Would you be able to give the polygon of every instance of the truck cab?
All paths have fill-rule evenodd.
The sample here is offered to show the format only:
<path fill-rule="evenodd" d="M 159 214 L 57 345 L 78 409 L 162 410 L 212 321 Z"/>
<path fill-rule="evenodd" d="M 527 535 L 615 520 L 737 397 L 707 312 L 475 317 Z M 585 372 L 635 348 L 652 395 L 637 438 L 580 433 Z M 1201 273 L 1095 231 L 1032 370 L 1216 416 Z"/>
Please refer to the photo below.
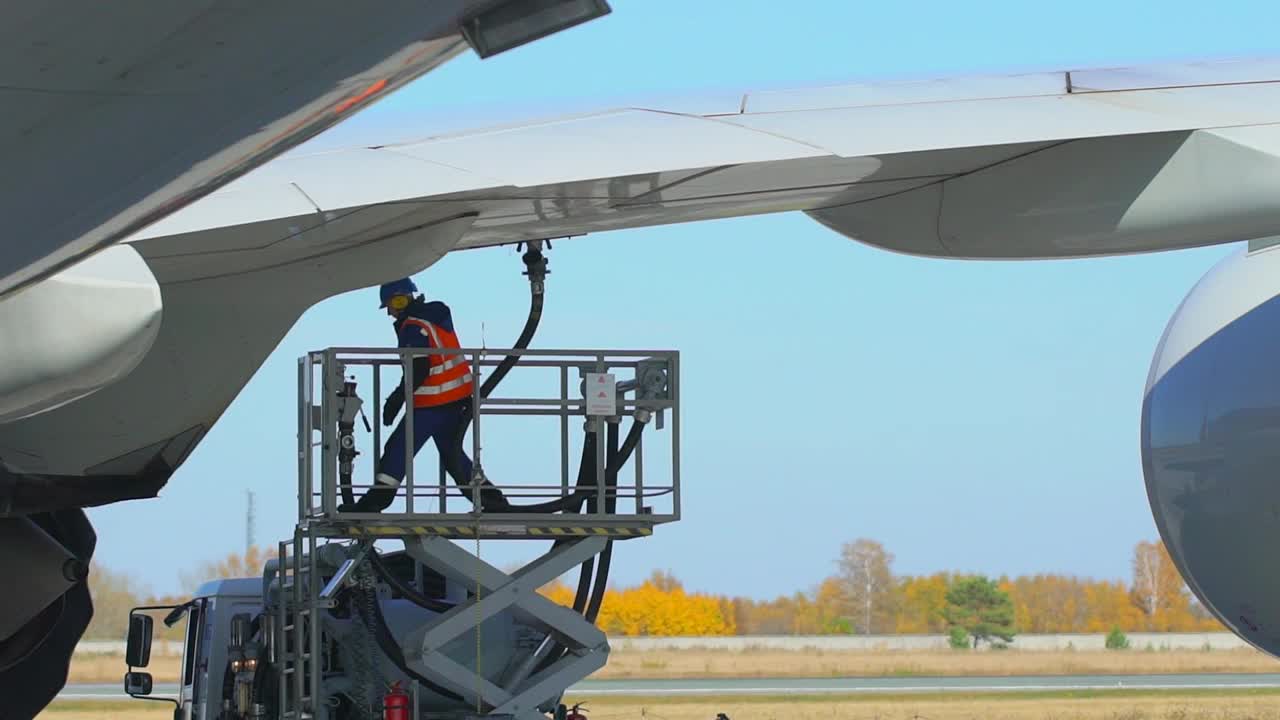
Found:
<path fill-rule="evenodd" d="M 222 688 L 229 672 L 252 671 L 258 662 L 257 647 L 246 646 L 245 622 L 262 614 L 262 580 L 257 578 L 210 581 L 200 586 L 191 600 L 178 606 L 150 606 L 131 610 L 126 660 L 129 667 L 125 679 L 125 691 L 134 698 L 175 703 L 175 720 L 216 720 L 222 712 Z M 151 674 L 134 668 L 145 668 L 149 665 L 154 623 L 151 613 L 168 610 L 164 623 L 171 628 L 185 620 L 184 645 L 176 696 L 152 696 L 154 684 Z"/>

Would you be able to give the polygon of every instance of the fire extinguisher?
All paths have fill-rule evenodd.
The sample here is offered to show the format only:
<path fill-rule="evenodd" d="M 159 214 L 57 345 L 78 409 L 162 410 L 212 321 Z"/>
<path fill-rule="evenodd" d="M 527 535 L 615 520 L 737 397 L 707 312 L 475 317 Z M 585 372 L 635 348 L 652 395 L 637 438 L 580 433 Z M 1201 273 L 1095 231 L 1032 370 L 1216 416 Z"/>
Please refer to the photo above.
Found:
<path fill-rule="evenodd" d="M 383 720 L 410 720 L 410 714 L 409 707 L 410 697 L 408 693 L 400 687 L 400 683 L 398 681 L 391 684 L 384 698 L 384 707 Z"/>
<path fill-rule="evenodd" d="M 584 703 L 579 703 L 572 706 L 572 707 L 566 715 L 566 720 L 587 720 L 587 717 L 585 713 L 586 708 Z"/>

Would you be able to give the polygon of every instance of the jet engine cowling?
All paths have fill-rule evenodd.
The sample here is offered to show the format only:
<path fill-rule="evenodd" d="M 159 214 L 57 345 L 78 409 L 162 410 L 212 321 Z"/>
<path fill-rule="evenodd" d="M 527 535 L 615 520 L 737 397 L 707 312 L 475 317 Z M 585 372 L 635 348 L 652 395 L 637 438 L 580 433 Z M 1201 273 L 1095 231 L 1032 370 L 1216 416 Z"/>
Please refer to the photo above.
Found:
<path fill-rule="evenodd" d="M 1144 395 L 1141 430 L 1143 467 L 1150 504 L 1163 541 L 1193 593 L 1224 623 L 1245 640 L 1274 655 L 1280 655 L 1280 570 L 1275 560 L 1280 544 L 1280 246 L 1253 252 L 1240 251 L 1222 260 L 1193 288 L 1172 317 L 1157 348 Z"/>
<path fill-rule="evenodd" d="M 146 263 L 131 246 L 121 245 L 101 251 L 74 266 L 0 302 L 0 424 L 65 405 L 110 384 L 133 370 L 152 346 L 160 327 L 162 308 L 160 288 Z"/>

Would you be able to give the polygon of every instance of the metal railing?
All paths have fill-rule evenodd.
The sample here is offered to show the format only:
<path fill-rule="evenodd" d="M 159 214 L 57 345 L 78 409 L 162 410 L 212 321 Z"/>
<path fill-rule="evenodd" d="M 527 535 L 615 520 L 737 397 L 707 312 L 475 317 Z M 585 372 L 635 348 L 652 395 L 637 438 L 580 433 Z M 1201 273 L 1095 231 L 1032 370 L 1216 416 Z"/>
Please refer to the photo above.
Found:
<path fill-rule="evenodd" d="M 333 535 L 344 535 L 357 526 L 375 525 L 394 535 L 392 528 L 449 526 L 461 522 L 487 522 L 497 536 L 520 524 L 562 528 L 647 527 L 680 519 L 680 407 L 679 354 L 674 351 L 337 348 L 312 352 L 298 359 L 298 523 L 330 526 Z M 448 482 L 442 457 L 431 480 L 424 482 L 414 463 L 414 389 L 402 382 L 405 476 L 396 491 L 396 503 L 380 513 L 338 512 L 345 487 L 357 498 L 374 486 L 386 434 L 378 418 L 383 396 L 404 378 L 412 378 L 415 358 L 465 357 L 473 375 L 469 442 L 461 443 L 473 462 L 471 477 Z M 573 496 L 589 501 L 587 512 L 522 511 L 517 507 L 501 513 L 476 511 L 483 488 L 497 487 L 513 505 L 543 504 Z M 486 470 L 486 457 L 494 453 L 511 475 L 509 456 L 518 440 L 530 458 L 558 445 L 558 461 L 523 463 L 518 474 L 535 482 L 507 482 Z M 556 419 L 559 439 L 532 445 L 524 428 L 509 436 L 493 426 L 498 416 Z M 628 422 L 642 426 L 626 472 L 617 472 L 616 483 L 610 484 L 609 458 Z M 585 486 L 571 478 L 574 450 L 586 446 L 588 433 L 594 435 L 595 456 L 580 461 L 592 464 L 591 483 Z M 491 397 L 481 397 L 482 383 L 511 355 L 520 358 Z M 346 483 L 339 463 L 342 445 L 349 438 L 360 452 Z M 368 425 L 354 421 L 350 382 L 372 412 Z M 571 421 L 583 418 L 581 442 Z M 646 456 L 646 450 L 666 453 L 666 461 Z M 587 398 L 587 379 L 600 383 Z M 437 447 L 456 447 L 446 439 L 436 439 Z M 339 432 L 339 418 L 348 421 L 346 434 Z"/>

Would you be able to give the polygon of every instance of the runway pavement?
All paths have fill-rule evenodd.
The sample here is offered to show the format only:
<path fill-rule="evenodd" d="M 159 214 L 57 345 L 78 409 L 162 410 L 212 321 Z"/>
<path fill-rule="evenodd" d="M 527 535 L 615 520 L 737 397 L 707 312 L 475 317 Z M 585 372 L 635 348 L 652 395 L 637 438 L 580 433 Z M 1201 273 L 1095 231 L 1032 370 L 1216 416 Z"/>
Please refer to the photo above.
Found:
<path fill-rule="evenodd" d="M 1280 688 L 1280 674 L 1186 674 L 1182 675 L 1109 675 L 973 677 L 877 677 L 873 678 L 634 680 L 587 680 L 573 687 L 570 692 L 574 697 L 609 696 L 742 695 L 796 693 L 819 694 L 966 692 L 1016 692 L 1021 691 L 1129 689 L 1138 690 Z M 69 686 L 59 695 L 59 699 L 128 700 L 120 685 L 79 684 Z M 178 688 L 171 684 L 156 684 L 154 696 L 173 696 Z"/>

